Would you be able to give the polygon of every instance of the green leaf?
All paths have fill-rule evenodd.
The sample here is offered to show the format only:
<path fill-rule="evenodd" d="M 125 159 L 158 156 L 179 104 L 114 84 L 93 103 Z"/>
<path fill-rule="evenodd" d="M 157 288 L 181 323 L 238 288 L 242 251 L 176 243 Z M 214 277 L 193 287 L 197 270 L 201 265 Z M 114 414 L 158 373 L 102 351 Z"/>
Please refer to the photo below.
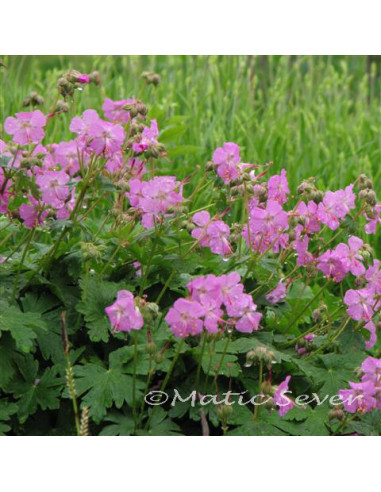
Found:
<path fill-rule="evenodd" d="M 4 423 L 4 421 L 8 421 L 11 417 L 12 415 L 16 413 L 18 408 L 16 404 L 8 401 L 7 399 L 1 399 L 0 402 L 0 436 L 2 436 L 11 429 L 8 425 Z"/>
<path fill-rule="evenodd" d="M 90 415 L 97 424 L 106 416 L 107 410 L 114 405 L 120 410 L 124 403 L 131 407 L 133 402 L 133 378 L 125 374 L 120 366 L 114 365 L 107 369 L 103 366 L 93 363 L 89 363 L 83 366 L 75 366 L 76 384 L 77 392 L 79 396 L 83 395 L 82 400 L 83 405 L 89 407 Z M 145 384 L 138 380 L 136 382 L 136 405 L 141 400 L 142 394 L 141 390 Z"/>
<path fill-rule="evenodd" d="M 33 347 L 36 336 L 36 329 L 47 329 L 46 325 L 39 314 L 30 312 L 24 313 L 17 307 L 8 305 L 4 300 L 0 300 L 0 331 L 9 331 L 15 341 L 18 348 L 24 352 L 29 352 Z"/>
<path fill-rule="evenodd" d="M 179 426 L 175 423 L 167 416 L 167 412 L 163 409 L 159 407 L 155 407 L 151 410 L 152 416 L 150 426 L 148 431 L 137 431 L 137 435 L 167 436 L 181 435 L 181 430 Z"/>
<path fill-rule="evenodd" d="M 4 389 L 5 387 L 13 377 L 15 375 L 16 369 L 15 358 L 18 354 L 14 349 L 14 343 L 12 339 L 8 336 L 3 336 L 0 340 L 0 389 Z"/>
<path fill-rule="evenodd" d="M 332 396 L 336 395 L 339 389 L 347 387 L 349 380 L 353 380 L 354 370 L 360 364 L 363 359 L 363 353 L 359 352 L 353 352 L 342 356 L 333 353 L 322 355 L 317 358 L 322 362 L 321 367 L 316 367 L 312 376 L 321 387 L 319 389 L 319 394 L 323 397 L 326 395 Z"/>
<path fill-rule="evenodd" d="M 355 432 L 363 436 L 381 436 L 381 410 L 376 409 L 371 412 L 364 414 L 359 416 L 359 420 L 353 421 L 349 424 L 350 429 Z"/>
<path fill-rule="evenodd" d="M 64 379 L 57 376 L 55 368 L 48 368 L 42 373 L 41 377 L 38 377 L 38 362 L 30 357 L 23 357 L 18 362 L 19 368 L 24 380 L 19 380 L 11 382 L 7 388 L 8 392 L 18 399 L 18 415 L 21 423 L 25 422 L 28 416 L 34 414 L 39 406 L 43 410 L 54 410 L 59 408 L 60 404 L 60 398 L 64 383 Z"/>
<path fill-rule="evenodd" d="M 98 341 L 108 342 L 110 335 L 110 324 L 105 313 L 105 308 L 114 302 L 118 291 L 123 288 L 119 285 L 111 282 L 98 282 L 92 278 L 87 283 L 85 278 L 80 281 L 82 292 L 82 299 L 77 305 L 76 310 L 84 315 L 86 325 L 89 331 L 90 340 L 94 342 L 100 342 Z"/>
<path fill-rule="evenodd" d="M 105 418 L 105 421 L 112 422 L 112 424 L 105 426 L 102 430 L 99 435 L 102 436 L 128 436 L 132 434 L 134 430 L 134 423 L 133 419 L 130 415 L 126 415 L 116 412 L 109 415 Z"/>

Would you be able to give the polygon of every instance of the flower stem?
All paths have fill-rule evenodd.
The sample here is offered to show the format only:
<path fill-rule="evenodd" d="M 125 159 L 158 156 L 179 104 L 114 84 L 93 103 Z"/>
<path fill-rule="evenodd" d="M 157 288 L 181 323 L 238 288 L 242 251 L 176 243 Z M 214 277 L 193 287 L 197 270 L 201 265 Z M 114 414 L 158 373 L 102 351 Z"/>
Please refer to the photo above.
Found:
<path fill-rule="evenodd" d="M 259 365 L 259 375 L 258 394 L 260 395 L 262 391 L 263 370 L 263 360 L 260 360 Z M 253 416 L 254 420 L 258 420 L 259 415 L 260 405 L 254 405 L 254 414 Z"/>

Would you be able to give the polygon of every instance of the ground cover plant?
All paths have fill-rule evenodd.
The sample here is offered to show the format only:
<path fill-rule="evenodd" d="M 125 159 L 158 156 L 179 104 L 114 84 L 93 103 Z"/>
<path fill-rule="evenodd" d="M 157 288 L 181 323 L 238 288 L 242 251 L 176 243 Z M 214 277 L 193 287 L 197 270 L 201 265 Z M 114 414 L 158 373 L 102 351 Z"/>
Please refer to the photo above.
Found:
<path fill-rule="evenodd" d="M 381 115 L 377 94 L 377 65 L 360 75 L 352 61 L 283 57 L 264 60 L 251 57 L 142 59 L 97 57 L 78 61 L 81 69 L 41 69 L 37 62 L 8 58 L 2 60 L 2 136 L 0 154 L 0 433 L 16 435 L 379 435 L 381 430 L 381 370 L 379 328 L 381 302 L 380 223 L 381 205 L 378 201 Z M 126 88 L 123 69 L 131 68 Z"/>

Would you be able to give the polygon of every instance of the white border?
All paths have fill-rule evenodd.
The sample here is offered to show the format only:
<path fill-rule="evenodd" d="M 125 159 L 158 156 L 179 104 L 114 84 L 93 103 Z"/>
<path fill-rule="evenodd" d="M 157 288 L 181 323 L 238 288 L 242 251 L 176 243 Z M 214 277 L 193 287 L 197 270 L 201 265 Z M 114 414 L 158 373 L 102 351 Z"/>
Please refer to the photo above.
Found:
<path fill-rule="evenodd" d="M 149 437 L 125 438 L 5 438 L 0 438 L 1 487 L 3 491 L 23 490 L 43 492 L 117 490 L 196 492 L 213 491 L 258 490 L 301 491 L 366 490 L 376 490 L 379 479 L 379 455 L 377 438 L 349 437 L 325 438 L 285 437 L 218 438 L 178 437 L 156 438 Z"/>
<path fill-rule="evenodd" d="M 66 0 L 58 2 L 50 0 L 3 1 L 0 10 L 0 45 L 6 54 L 80 54 L 84 55 L 95 54 L 214 54 L 348 54 L 352 55 L 381 54 L 381 40 L 380 31 L 381 5 L 378 0 L 364 0 L 360 2 L 351 0 L 195 0 L 191 2 L 182 2 L 178 0 L 136 0 L 132 1 L 112 0 L 102 1 L 90 0 Z"/>

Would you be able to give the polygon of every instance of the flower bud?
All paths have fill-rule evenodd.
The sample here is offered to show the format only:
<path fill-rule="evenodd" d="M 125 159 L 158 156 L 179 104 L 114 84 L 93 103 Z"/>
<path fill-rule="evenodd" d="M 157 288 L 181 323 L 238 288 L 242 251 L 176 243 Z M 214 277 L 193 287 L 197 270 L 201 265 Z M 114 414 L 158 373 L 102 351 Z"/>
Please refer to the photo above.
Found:
<path fill-rule="evenodd" d="M 317 204 L 318 204 L 323 200 L 324 196 L 324 192 L 320 190 L 315 190 L 311 193 L 311 197 L 313 201 Z"/>
<path fill-rule="evenodd" d="M 94 71 L 89 75 L 90 79 L 90 82 L 96 85 L 96 86 L 100 86 L 101 84 L 101 79 L 100 75 L 98 71 Z"/>
<path fill-rule="evenodd" d="M 85 261 L 93 259 L 97 261 L 98 260 L 102 257 L 102 254 L 105 248 L 105 246 L 101 245 L 95 245 L 94 243 L 88 242 L 81 242 L 80 245 L 82 253 L 83 258 Z"/>
<path fill-rule="evenodd" d="M 154 359 L 156 363 L 156 364 L 160 364 L 164 361 L 165 357 L 163 353 L 161 352 L 157 352 L 155 355 Z"/>
<path fill-rule="evenodd" d="M 66 101 L 58 100 L 55 107 L 54 112 L 68 112 L 69 110 L 69 105 L 65 102 Z"/>
<path fill-rule="evenodd" d="M 44 98 L 35 92 L 31 92 L 24 100 L 22 106 L 25 107 L 32 106 L 36 106 L 43 105 L 44 103 Z"/>
<path fill-rule="evenodd" d="M 344 413 L 342 409 L 338 406 L 336 406 L 328 412 L 328 417 L 329 421 L 336 419 L 337 420 L 341 421 L 344 417 Z"/>
<path fill-rule="evenodd" d="M 225 420 L 233 413 L 233 409 L 232 405 L 222 404 L 218 406 L 217 411 L 217 415 L 220 421 L 224 421 Z"/>
<path fill-rule="evenodd" d="M 208 161 L 205 166 L 207 172 L 208 171 L 213 171 L 215 169 L 215 165 L 213 161 Z"/>
<path fill-rule="evenodd" d="M 152 341 L 149 342 L 148 341 L 145 347 L 147 353 L 151 355 L 153 355 L 156 351 L 157 348 L 155 343 Z"/>
<path fill-rule="evenodd" d="M 65 98 L 68 96 L 72 96 L 74 93 L 75 87 L 73 83 L 69 82 L 66 78 L 62 77 L 58 80 L 57 85 L 57 87 L 60 94 Z"/>
<path fill-rule="evenodd" d="M 135 298 L 135 304 L 139 309 L 144 320 L 146 324 L 150 324 L 153 323 L 158 316 L 159 314 L 159 308 L 157 304 L 152 302 L 148 302 L 143 298 L 142 298 L 138 296 L 136 297 Z"/>
<path fill-rule="evenodd" d="M 147 84 L 148 85 L 152 84 L 152 85 L 156 86 L 159 84 L 160 80 L 160 75 L 156 73 L 146 71 L 142 73 L 141 76 L 145 81 Z"/>
<path fill-rule="evenodd" d="M 360 200 L 366 200 L 366 199 L 368 195 L 368 189 L 362 188 L 358 195 L 358 196 Z"/>
<path fill-rule="evenodd" d="M 270 350 L 263 346 L 260 346 L 255 349 L 248 352 L 247 352 L 246 356 L 246 360 L 245 367 L 250 367 L 254 361 L 262 361 L 266 363 L 267 365 L 271 365 L 275 360 L 276 358 L 274 353 Z"/>
<path fill-rule="evenodd" d="M 274 408 L 275 407 L 275 403 L 273 397 L 266 397 L 265 404 L 265 408 L 270 409 Z"/>
<path fill-rule="evenodd" d="M 262 382 L 261 387 L 261 392 L 266 395 L 271 393 L 271 382 L 267 380 L 266 380 Z"/>
<path fill-rule="evenodd" d="M 374 207 L 377 203 L 377 198 L 376 194 L 373 190 L 369 190 L 367 193 L 366 201 L 369 205 Z"/>

